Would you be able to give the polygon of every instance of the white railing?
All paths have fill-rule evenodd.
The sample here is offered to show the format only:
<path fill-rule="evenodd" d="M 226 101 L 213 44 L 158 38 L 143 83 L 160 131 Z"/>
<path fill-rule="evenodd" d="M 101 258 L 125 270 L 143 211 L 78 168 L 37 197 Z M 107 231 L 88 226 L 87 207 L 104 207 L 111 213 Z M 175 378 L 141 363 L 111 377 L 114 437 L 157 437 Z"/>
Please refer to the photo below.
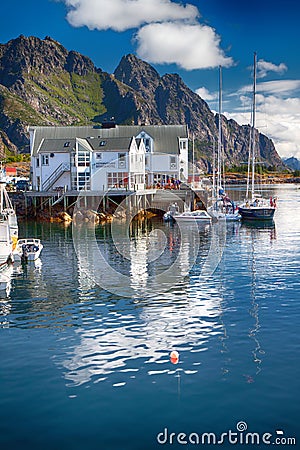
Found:
<path fill-rule="evenodd" d="M 42 184 L 42 191 L 46 191 L 50 189 L 53 185 L 60 177 L 64 172 L 70 171 L 70 164 L 68 163 L 61 163 L 57 168 Z"/>

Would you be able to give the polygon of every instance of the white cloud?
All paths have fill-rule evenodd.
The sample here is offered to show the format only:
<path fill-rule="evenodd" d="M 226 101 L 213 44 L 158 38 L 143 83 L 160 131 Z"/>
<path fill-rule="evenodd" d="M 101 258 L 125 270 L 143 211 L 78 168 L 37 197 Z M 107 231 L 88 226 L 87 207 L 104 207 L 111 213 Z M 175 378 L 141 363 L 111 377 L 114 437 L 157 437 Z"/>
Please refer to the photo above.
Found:
<path fill-rule="evenodd" d="M 259 130 L 273 140 L 276 148 L 281 157 L 295 156 L 300 158 L 300 98 L 290 97 L 284 99 L 275 95 L 267 95 L 269 96 L 257 95 L 256 125 Z M 226 116 L 235 120 L 239 123 L 244 124 L 250 122 L 250 108 L 248 113 L 242 113 L 238 110 L 231 113 L 225 113 Z"/>
<path fill-rule="evenodd" d="M 300 80 L 274 80 L 276 81 L 271 81 L 259 83 L 257 87 L 257 91 L 259 92 L 277 94 L 284 94 L 291 93 L 299 89 L 300 89 Z"/>
<path fill-rule="evenodd" d="M 151 63 L 174 63 L 187 70 L 210 68 L 220 65 L 227 67 L 233 64 L 232 58 L 226 57 L 220 46 L 220 38 L 216 33 L 214 29 L 206 25 L 201 25 L 198 21 L 200 14 L 196 6 L 170 0 L 62 0 L 68 7 L 67 19 L 72 26 L 77 27 L 86 26 L 90 29 L 105 30 L 111 29 L 118 32 L 138 28 L 135 38 L 138 47 L 137 55 Z"/>
<path fill-rule="evenodd" d="M 201 87 L 197 89 L 196 92 L 203 100 L 208 101 L 214 100 L 218 98 L 218 94 L 216 93 L 210 93 L 205 87 Z"/>
<path fill-rule="evenodd" d="M 67 19 L 72 26 L 77 27 L 86 26 L 90 29 L 94 29 L 103 30 L 112 29 L 116 31 L 124 31 L 133 28 L 137 28 L 144 24 L 172 20 L 195 20 L 199 15 L 199 11 L 195 6 L 188 4 L 185 6 L 174 2 L 170 0 L 64 0 L 65 4 L 69 7 L 69 11 L 67 15 Z"/>
<path fill-rule="evenodd" d="M 137 52 L 138 56 L 152 63 L 164 64 L 165 63 L 170 64 L 174 63 L 186 70 L 213 68 L 220 65 L 227 68 L 233 64 L 232 58 L 226 57 L 220 46 L 220 38 L 216 33 L 214 29 L 208 26 L 199 24 L 189 24 L 181 22 L 167 22 L 165 23 L 155 23 L 144 26 L 137 32 L 136 37 L 138 45 Z"/>
<path fill-rule="evenodd" d="M 265 61 L 261 59 L 261 60 L 258 61 L 257 66 L 258 72 L 257 74 L 258 78 L 263 78 L 267 76 L 268 72 L 274 72 L 279 74 L 283 74 L 287 69 L 287 66 L 283 63 L 278 64 L 280 65 L 273 64 L 275 63 Z"/>
<path fill-rule="evenodd" d="M 300 89 L 300 80 L 290 80 L 287 79 L 283 80 L 275 80 L 271 81 L 261 82 L 257 84 L 256 91 L 265 94 L 269 94 L 284 95 L 291 94 L 295 92 Z M 246 85 L 241 88 L 236 92 L 230 95 L 232 96 L 241 95 L 247 94 L 245 93 L 251 94 L 253 89 L 252 85 Z"/>

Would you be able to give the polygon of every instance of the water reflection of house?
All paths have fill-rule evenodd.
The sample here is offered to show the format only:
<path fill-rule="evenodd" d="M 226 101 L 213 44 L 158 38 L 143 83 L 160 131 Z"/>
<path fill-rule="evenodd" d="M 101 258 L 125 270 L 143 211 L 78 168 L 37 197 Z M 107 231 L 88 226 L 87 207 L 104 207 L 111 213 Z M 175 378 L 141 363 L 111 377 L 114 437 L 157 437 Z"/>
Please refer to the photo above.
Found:
<path fill-rule="evenodd" d="M 77 191 L 83 188 L 93 191 L 105 190 L 109 188 L 118 188 L 139 189 L 159 183 L 166 183 L 171 179 L 187 180 L 188 174 L 188 131 L 186 125 L 138 126 L 119 126 L 114 124 L 109 128 L 96 126 L 76 127 L 30 127 L 31 164 L 33 189 L 39 191 L 50 191 L 62 187 L 72 191 Z"/>
<path fill-rule="evenodd" d="M 76 232 L 80 297 L 84 300 L 85 292 L 96 288 L 97 283 L 109 282 L 113 290 L 120 281 L 121 274 L 127 273 L 127 283 L 123 285 L 124 293 L 130 290 L 131 296 L 124 295 L 117 300 L 114 295 L 102 293 L 94 307 L 93 321 L 83 319 L 83 326 L 75 330 L 77 342 L 73 350 L 61 363 L 64 368 L 64 377 L 71 383 L 80 384 L 105 380 L 112 375 L 112 381 L 118 379 L 123 385 L 141 369 L 141 360 L 157 365 L 149 367 L 149 375 L 160 373 L 163 363 L 165 372 L 174 370 L 168 363 L 168 351 L 174 347 L 192 348 L 190 374 L 198 370 L 201 352 L 206 350 L 208 340 L 211 336 L 224 333 L 219 318 L 221 311 L 221 299 L 216 286 L 212 283 L 203 284 L 198 274 L 194 278 L 191 286 L 185 277 L 195 257 L 196 237 L 189 228 L 189 233 L 184 233 L 180 241 L 180 229 L 164 226 L 165 240 L 159 229 L 143 223 L 135 223 L 132 236 L 126 240 L 119 231 L 113 244 L 111 235 L 98 237 L 98 242 L 93 241 L 93 227 L 79 226 Z M 165 274 L 163 283 L 153 284 L 153 279 L 173 265 L 170 275 Z M 106 260 L 120 274 L 107 271 L 99 255 L 103 254 Z M 119 253 L 127 255 L 127 259 L 123 260 L 115 250 L 115 245 L 118 245 Z M 209 246 L 209 239 L 203 243 L 203 248 Z M 124 223 L 120 223 L 120 231 L 124 227 Z"/>

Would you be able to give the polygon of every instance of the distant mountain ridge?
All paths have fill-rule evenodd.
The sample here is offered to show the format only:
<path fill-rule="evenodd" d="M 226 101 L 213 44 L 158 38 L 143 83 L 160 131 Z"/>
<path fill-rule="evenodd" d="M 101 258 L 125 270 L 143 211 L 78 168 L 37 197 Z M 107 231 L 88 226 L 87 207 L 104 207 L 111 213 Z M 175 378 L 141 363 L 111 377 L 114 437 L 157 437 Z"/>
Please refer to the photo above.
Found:
<path fill-rule="evenodd" d="M 292 171 L 300 170 L 300 160 L 298 158 L 294 157 L 290 157 L 288 158 L 284 158 L 283 160 L 287 167 L 288 166 Z"/>
<path fill-rule="evenodd" d="M 117 124 L 188 124 L 190 132 L 196 136 L 196 155 L 201 166 L 206 169 L 211 166 L 213 142 L 217 140 L 218 128 L 218 116 L 213 114 L 204 100 L 186 86 L 178 74 L 166 74 L 162 76 L 149 64 L 130 54 L 123 57 L 112 75 L 95 67 L 91 59 L 75 51 L 68 51 L 60 43 L 48 36 L 43 40 L 36 37 L 20 37 L 0 46 L 0 154 L 8 150 L 14 152 L 28 150 L 27 125 L 67 125 L 98 124 L 114 116 Z M 224 148 L 228 166 L 237 165 L 247 160 L 250 126 L 241 126 L 234 121 L 222 117 Z M 280 169 L 284 167 L 272 141 L 262 134 L 258 134 L 259 150 L 259 158 L 266 164 Z"/>

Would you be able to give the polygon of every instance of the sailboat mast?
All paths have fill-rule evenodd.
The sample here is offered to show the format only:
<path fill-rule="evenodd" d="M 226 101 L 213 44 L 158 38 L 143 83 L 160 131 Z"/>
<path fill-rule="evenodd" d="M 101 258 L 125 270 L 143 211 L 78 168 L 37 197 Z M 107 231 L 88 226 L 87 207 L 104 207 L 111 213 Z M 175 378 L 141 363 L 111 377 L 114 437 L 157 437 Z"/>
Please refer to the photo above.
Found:
<path fill-rule="evenodd" d="M 221 160 L 222 140 L 222 87 L 222 68 L 223 67 L 219 66 L 219 97 L 218 126 L 218 143 L 217 164 L 217 171 L 218 175 L 217 180 L 217 189 L 221 188 L 222 182 L 221 170 L 222 170 Z"/>
<path fill-rule="evenodd" d="M 256 112 L 256 77 L 257 59 L 257 55 L 255 51 L 254 56 L 254 64 L 253 85 L 253 101 L 252 122 L 252 198 L 254 197 L 255 175 L 255 148 L 256 138 L 255 140 L 256 132 L 255 128 Z"/>
<path fill-rule="evenodd" d="M 192 186 L 194 189 L 195 179 L 195 139 L 194 134 L 193 132 L 192 139 Z"/>
<path fill-rule="evenodd" d="M 217 198 L 216 187 L 216 171 L 215 156 L 215 138 L 213 137 L 213 170 L 213 187 L 212 185 L 213 198 L 215 199 Z"/>
<path fill-rule="evenodd" d="M 249 189 L 250 179 L 251 161 L 252 143 L 252 125 L 250 128 L 249 135 L 249 139 L 248 154 L 247 173 L 247 181 L 246 196 L 246 200 L 249 200 Z M 251 120 L 252 122 L 252 119 Z"/>
<path fill-rule="evenodd" d="M 0 212 L 1 214 L 4 208 L 4 196 L 3 198 L 4 184 L 2 183 L 0 183 Z"/>

